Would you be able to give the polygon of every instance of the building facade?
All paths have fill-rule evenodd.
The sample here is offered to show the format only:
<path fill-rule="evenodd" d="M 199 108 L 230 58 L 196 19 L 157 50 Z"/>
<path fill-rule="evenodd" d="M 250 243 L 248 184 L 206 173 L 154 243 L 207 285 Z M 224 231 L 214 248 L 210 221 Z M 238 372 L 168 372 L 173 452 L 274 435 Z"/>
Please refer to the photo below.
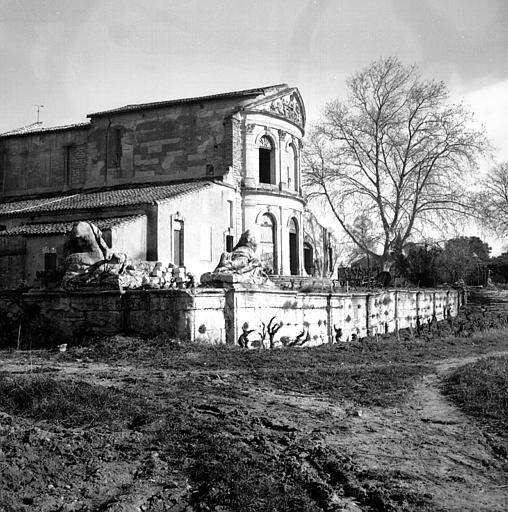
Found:
<path fill-rule="evenodd" d="M 127 106 L 88 115 L 89 122 L 46 129 L 38 125 L 0 135 L 0 284 L 1 288 L 15 288 L 21 283 L 35 285 L 38 272 L 56 268 L 64 256 L 65 235 L 77 220 L 86 220 L 96 223 L 116 250 L 125 252 L 130 258 L 162 261 L 185 267 L 196 276 L 213 269 L 222 252 L 231 249 L 243 231 L 250 228 L 258 238 L 260 256 L 270 274 L 304 275 L 304 201 L 301 190 L 300 155 L 305 126 L 305 108 L 298 89 L 282 84 L 268 87 L 186 99 Z"/>

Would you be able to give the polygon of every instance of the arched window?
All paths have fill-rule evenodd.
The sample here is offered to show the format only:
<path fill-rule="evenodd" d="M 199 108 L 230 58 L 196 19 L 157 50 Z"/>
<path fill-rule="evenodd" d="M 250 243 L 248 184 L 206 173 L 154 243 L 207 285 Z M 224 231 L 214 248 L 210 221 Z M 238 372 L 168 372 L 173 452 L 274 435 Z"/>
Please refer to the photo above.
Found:
<path fill-rule="evenodd" d="M 297 155 L 293 144 L 289 144 L 287 148 L 287 181 L 288 187 L 294 190 L 298 190 L 298 181 L 297 168 L 298 170 L 297 161 Z"/>
<path fill-rule="evenodd" d="M 271 214 L 266 213 L 262 215 L 259 223 L 260 229 L 260 248 L 261 260 L 267 273 L 275 274 L 277 270 L 276 253 L 276 237 L 275 222 Z"/>
<path fill-rule="evenodd" d="M 266 136 L 262 136 L 259 141 L 259 183 L 275 184 L 275 170 L 274 145 L 270 138 Z"/>
<path fill-rule="evenodd" d="M 299 254 L 298 248 L 299 244 L 298 239 L 298 226 L 296 220 L 292 218 L 289 224 L 289 252 L 290 274 L 293 275 L 299 275 Z"/>

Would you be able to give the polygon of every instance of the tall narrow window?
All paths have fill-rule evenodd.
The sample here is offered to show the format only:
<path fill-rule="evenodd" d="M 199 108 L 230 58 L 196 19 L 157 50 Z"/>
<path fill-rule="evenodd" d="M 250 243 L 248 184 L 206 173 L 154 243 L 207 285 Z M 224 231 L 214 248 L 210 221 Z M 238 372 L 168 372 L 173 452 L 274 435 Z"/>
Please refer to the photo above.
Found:
<path fill-rule="evenodd" d="M 260 226 L 260 248 L 261 260 L 267 273 L 275 274 L 277 270 L 276 261 L 276 255 L 275 248 L 276 250 L 275 223 L 273 217 L 269 214 L 264 214 L 261 219 Z"/>
<path fill-rule="evenodd" d="M 184 265 L 184 230 L 183 221 L 175 220 L 173 222 L 173 263 L 176 267 L 180 267 Z"/>
<path fill-rule="evenodd" d="M 273 176 L 275 172 L 274 167 L 274 158 L 273 154 L 274 150 L 272 142 L 267 136 L 261 136 L 259 143 L 259 182 L 262 183 L 268 183 L 266 184 L 274 183 Z"/>
<path fill-rule="evenodd" d="M 227 202 L 227 209 L 226 213 L 228 217 L 228 221 L 229 223 L 228 227 L 233 229 L 234 225 L 234 205 L 233 201 L 229 200 Z"/>
<path fill-rule="evenodd" d="M 293 144 L 289 144 L 287 150 L 287 180 L 288 186 L 294 190 L 298 190 L 297 162 L 296 156 L 296 152 Z"/>

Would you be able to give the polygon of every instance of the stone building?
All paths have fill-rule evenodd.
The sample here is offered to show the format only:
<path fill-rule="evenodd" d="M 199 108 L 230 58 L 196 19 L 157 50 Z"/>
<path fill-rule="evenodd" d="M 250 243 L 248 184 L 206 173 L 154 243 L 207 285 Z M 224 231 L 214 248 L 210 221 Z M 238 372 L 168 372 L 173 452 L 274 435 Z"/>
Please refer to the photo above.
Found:
<path fill-rule="evenodd" d="M 301 193 L 300 154 L 305 125 L 305 108 L 298 89 L 281 84 L 267 87 L 194 98 L 133 105 L 89 114 L 87 123 L 45 129 L 38 125 L 0 135 L 0 288 L 16 288 L 21 282 L 31 286 L 36 282 L 38 272 L 55 270 L 63 256 L 65 235 L 77 220 L 88 220 L 97 224 L 108 242 L 131 258 L 171 262 L 197 275 L 212 269 L 223 251 L 231 249 L 241 233 L 248 228 L 257 232 L 261 257 L 267 269 L 274 274 L 304 275 L 304 200 Z"/>

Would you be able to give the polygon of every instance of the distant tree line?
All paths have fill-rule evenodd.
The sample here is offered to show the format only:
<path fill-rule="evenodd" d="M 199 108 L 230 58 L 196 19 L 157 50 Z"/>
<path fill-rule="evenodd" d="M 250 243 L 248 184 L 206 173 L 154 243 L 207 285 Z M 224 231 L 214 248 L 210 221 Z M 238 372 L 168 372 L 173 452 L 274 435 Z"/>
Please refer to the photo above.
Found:
<path fill-rule="evenodd" d="M 397 257 L 393 269 L 395 273 L 404 277 L 414 284 L 430 287 L 446 283 L 451 284 L 462 282 L 467 285 L 486 285 L 492 272 L 491 266 L 494 260 L 489 256 L 490 247 L 479 238 L 474 237 L 459 237 L 446 241 L 443 246 L 425 243 L 409 243 Z"/>

